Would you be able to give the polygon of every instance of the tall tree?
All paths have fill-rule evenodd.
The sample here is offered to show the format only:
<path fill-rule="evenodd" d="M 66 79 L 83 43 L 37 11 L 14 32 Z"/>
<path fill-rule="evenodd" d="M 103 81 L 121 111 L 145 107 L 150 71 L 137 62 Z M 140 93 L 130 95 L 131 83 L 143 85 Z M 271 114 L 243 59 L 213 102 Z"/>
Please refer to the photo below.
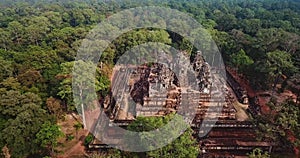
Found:
<path fill-rule="evenodd" d="M 288 76 L 290 76 L 297 71 L 297 69 L 293 64 L 292 59 L 291 61 L 291 56 L 289 53 L 282 51 L 275 51 L 271 52 L 268 52 L 267 55 L 267 59 L 266 66 L 269 68 L 270 72 L 269 71 L 270 78 L 276 78 L 274 79 L 269 81 L 274 81 L 274 86 L 273 84 L 274 88 L 278 82 L 279 77 L 283 75 Z"/>
<path fill-rule="evenodd" d="M 50 113 L 51 114 L 56 116 L 56 118 L 62 118 L 64 114 L 64 110 L 62 106 L 61 100 L 51 97 L 46 100 L 46 105 L 48 109 L 48 110 Z"/>
<path fill-rule="evenodd" d="M 94 83 L 95 87 L 95 92 L 107 91 L 109 86 L 106 77 L 102 75 L 100 69 L 96 65 L 91 62 L 85 62 L 81 60 L 79 61 L 62 63 L 61 68 L 62 66 L 62 71 L 57 77 L 62 79 L 60 84 L 59 91 L 58 95 L 67 102 L 68 106 L 68 110 L 75 110 L 75 106 L 82 114 L 84 119 L 85 119 L 84 115 L 84 111 L 86 108 L 91 109 L 95 107 L 90 103 L 97 99 L 97 96 L 91 92 L 91 87 Z M 77 69 L 73 69 L 74 64 L 78 64 L 76 66 Z M 74 94 L 72 88 L 78 93 Z M 77 98 L 73 98 L 73 95 L 77 95 Z M 74 103 L 74 99 L 78 99 Z M 85 121 L 83 121 L 85 128 Z M 86 105 L 90 104 L 92 105 Z"/>
<path fill-rule="evenodd" d="M 61 27 L 62 22 L 63 24 L 62 18 L 60 12 L 50 11 L 48 11 L 42 14 L 42 15 L 49 19 L 50 24 L 51 22 L 50 29 L 58 28 Z"/>
<path fill-rule="evenodd" d="M 1 136 L 0 141 L 2 145 L 6 144 L 10 151 L 12 157 L 25 157 L 39 152 L 43 149 L 39 147 L 41 143 L 35 141 L 37 132 L 38 133 L 41 128 L 41 125 L 46 121 L 51 119 L 45 110 L 41 108 L 41 99 L 36 95 L 32 93 L 28 93 L 22 94 L 18 91 L 10 90 L 0 96 L 0 116 L 6 120 L 1 130 L 0 134 Z"/>
<path fill-rule="evenodd" d="M 193 134 L 193 130 L 189 127 L 183 134 L 171 143 L 159 149 L 142 153 L 122 153 L 125 155 L 129 157 L 139 156 L 140 157 L 150 157 L 157 158 L 162 157 L 166 158 L 171 157 L 186 157 L 195 158 L 199 155 L 199 150 L 196 141 L 193 137 L 192 134 Z M 154 130 L 161 127 L 166 124 L 177 115 L 171 114 L 164 117 L 139 117 L 132 123 L 128 126 L 129 130 L 138 132 L 149 131 Z M 141 140 L 137 140 L 140 142 L 132 142 L 132 140 L 128 140 L 128 143 L 136 143 L 139 145 L 144 145 L 145 140 L 143 140 L 143 136 L 140 136 Z M 170 130 L 168 134 L 172 134 L 172 130 Z"/>
<path fill-rule="evenodd" d="M 50 23 L 48 19 L 48 18 L 41 16 L 37 17 L 35 17 L 31 18 L 29 22 L 28 21 L 29 25 L 30 26 L 26 27 L 27 36 L 28 38 L 31 42 L 33 44 L 39 45 L 40 41 L 45 37 L 47 33 L 50 29 Z"/>
<path fill-rule="evenodd" d="M 2 49 L 7 50 L 9 47 L 11 43 L 9 32 L 7 30 L 0 28 L 0 42 L 1 40 L 0 45 L 1 43 L 0 48 L 4 48 Z"/>
<path fill-rule="evenodd" d="M 280 40 L 282 36 L 284 31 L 282 29 L 276 28 L 271 28 L 267 29 L 260 29 L 256 34 L 256 43 L 255 47 L 259 48 L 260 51 L 265 52 L 271 52 L 277 50 L 280 45 Z"/>
<path fill-rule="evenodd" d="M 12 76 L 13 71 L 12 62 L 7 60 L 4 60 L 0 55 L 0 82 L 5 79 Z"/>
<path fill-rule="evenodd" d="M 274 98 L 267 104 L 270 108 L 270 112 L 268 114 L 264 114 L 260 116 L 256 116 L 257 127 L 258 131 L 258 137 L 256 137 L 260 140 L 264 140 L 272 142 L 274 142 L 281 145 L 281 148 L 286 149 L 292 149 L 293 147 L 297 147 L 299 142 L 300 138 L 298 134 L 299 127 L 300 109 L 294 101 L 290 100 L 289 99 L 282 103 L 278 103 Z"/>
<path fill-rule="evenodd" d="M 37 139 L 36 140 L 37 142 L 41 142 L 41 145 L 46 148 L 50 150 L 51 151 L 50 155 L 53 156 L 54 156 L 55 151 L 54 150 L 57 145 L 57 139 L 65 134 L 61 131 L 61 130 L 59 126 L 55 124 L 50 123 L 52 122 L 46 121 L 42 126 L 40 130 L 36 135 Z"/>
<path fill-rule="evenodd" d="M 10 33 L 10 37 L 12 38 L 13 42 L 16 42 L 17 44 L 21 44 L 22 38 L 24 38 L 24 26 L 20 23 L 17 21 L 13 21 L 8 24 L 8 29 Z"/>
<path fill-rule="evenodd" d="M 246 73 L 249 68 L 249 66 L 251 66 L 254 62 L 245 52 L 242 48 L 239 52 L 235 53 L 230 56 L 231 58 L 232 64 L 237 68 L 240 73 Z"/>

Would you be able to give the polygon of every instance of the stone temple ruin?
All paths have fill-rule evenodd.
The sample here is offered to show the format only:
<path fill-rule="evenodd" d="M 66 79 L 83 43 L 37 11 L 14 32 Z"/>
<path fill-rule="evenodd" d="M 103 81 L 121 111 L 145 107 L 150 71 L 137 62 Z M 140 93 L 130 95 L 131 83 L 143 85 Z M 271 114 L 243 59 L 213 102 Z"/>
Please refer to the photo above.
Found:
<path fill-rule="evenodd" d="M 247 101 L 241 100 L 232 87 L 232 83 L 218 73 L 218 68 L 211 68 L 209 64 L 204 60 L 200 52 L 198 52 L 190 64 L 188 61 L 191 60 L 185 56 L 174 56 L 172 63 L 168 57 L 161 56 L 160 59 L 165 62 L 151 63 L 137 66 L 129 65 L 121 65 L 115 66 L 113 74 L 111 91 L 110 95 L 106 97 L 103 103 L 103 114 L 109 115 L 109 120 L 105 121 L 98 119 L 94 124 L 95 131 L 99 127 L 107 126 L 106 130 L 110 131 L 110 135 L 115 138 L 123 135 L 120 131 L 116 131 L 111 127 L 116 125 L 124 128 L 138 116 L 164 116 L 173 112 L 186 115 L 192 112 L 195 115 L 189 123 L 195 133 L 195 137 L 198 138 L 199 146 L 204 157 L 234 157 L 234 155 L 244 155 L 255 147 L 259 147 L 267 150 L 270 144 L 263 142 L 257 142 L 256 140 L 252 123 L 248 122 L 248 115 L 236 106 L 240 104 L 247 109 L 248 105 Z M 95 139 L 89 146 L 91 150 L 100 150 L 109 147 Z M 118 139 L 115 139 L 115 143 L 118 144 Z M 193 71 L 188 70 L 189 65 Z M 198 137 L 201 133 L 206 135 Z"/>
<path fill-rule="evenodd" d="M 117 66 L 115 72 L 114 71 L 113 86 L 111 92 L 111 97 L 106 97 L 106 99 L 103 106 L 106 110 L 111 119 L 115 121 L 115 122 L 123 120 L 134 120 L 135 117 L 140 116 L 163 116 L 172 112 L 176 112 L 180 106 L 180 104 L 184 98 L 185 93 L 194 93 L 194 96 L 200 99 L 201 93 L 208 98 L 212 87 L 212 82 L 209 65 L 203 60 L 200 54 L 195 57 L 193 64 L 194 73 L 184 68 L 189 66 L 187 62 L 188 58 L 184 57 L 175 57 L 175 64 L 170 62 L 166 64 L 158 63 L 153 63 L 146 65 L 136 66 L 124 66 L 126 65 Z M 191 101 L 196 100 L 196 98 L 190 98 L 187 100 Z"/>

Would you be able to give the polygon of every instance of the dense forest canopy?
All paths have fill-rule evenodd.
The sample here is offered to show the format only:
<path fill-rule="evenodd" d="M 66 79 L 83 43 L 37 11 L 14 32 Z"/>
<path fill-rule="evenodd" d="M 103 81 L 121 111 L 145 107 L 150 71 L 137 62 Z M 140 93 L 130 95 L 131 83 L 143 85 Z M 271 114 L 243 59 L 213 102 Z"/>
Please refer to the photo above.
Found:
<path fill-rule="evenodd" d="M 218 46 L 227 66 L 233 68 L 248 79 L 254 89 L 272 89 L 276 83 L 283 83 L 283 88 L 290 88 L 299 95 L 299 90 L 296 86 L 299 82 L 300 54 L 300 2 L 296 0 L 255 0 L 251 1 L 241 0 L 168 0 L 164 1 L 154 0 L 143 1 L 139 0 L 108 0 L 104 1 L 92 0 L 83 1 L 79 0 L 73 1 L 47 0 L 1 0 L 0 6 L 0 147 L 7 147 L 13 157 L 24 157 L 32 155 L 51 155 L 55 139 L 61 135 L 54 124 L 64 113 L 75 110 L 72 96 L 71 85 L 72 74 L 71 69 L 78 49 L 82 41 L 91 29 L 106 18 L 119 11 L 133 7 L 146 6 L 160 6 L 172 8 L 189 14 L 206 28 L 212 36 Z M 111 70 L 116 61 L 126 50 L 140 44 L 150 41 L 155 41 L 171 45 L 181 50 L 188 51 L 192 54 L 196 52 L 192 45 L 185 39 L 167 30 L 145 28 L 132 31 L 114 40 L 104 53 L 101 65 L 97 71 L 97 80 L 99 99 L 105 96 L 109 90 Z M 49 142 L 45 142 L 43 135 L 50 130 L 57 132 Z M 30 124 L 35 126 L 22 126 L 22 124 Z M 52 129 L 42 124 L 52 125 Z M 28 144 L 31 140 L 35 144 Z M 295 131 L 300 127 L 295 126 Z"/>

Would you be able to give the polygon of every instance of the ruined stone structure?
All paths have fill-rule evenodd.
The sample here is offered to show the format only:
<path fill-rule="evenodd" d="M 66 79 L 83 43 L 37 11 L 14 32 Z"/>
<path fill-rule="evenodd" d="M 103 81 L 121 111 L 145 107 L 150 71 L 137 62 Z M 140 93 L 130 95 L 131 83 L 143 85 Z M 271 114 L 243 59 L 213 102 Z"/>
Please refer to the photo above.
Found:
<path fill-rule="evenodd" d="M 200 52 L 198 52 L 194 58 L 193 67 L 195 71 L 197 80 L 198 81 L 197 84 L 199 87 L 199 91 L 201 91 L 206 94 L 210 93 L 212 81 L 211 78 L 210 67 L 208 63 L 204 61 L 203 57 L 202 57 Z"/>
<path fill-rule="evenodd" d="M 188 116 L 191 111 L 196 115 L 189 123 L 195 132 L 195 136 L 199 141 L 199 146 L 205 157 L 219 157 L 216 155 L 224 156 L 226 152 L 229 158 L 234 153 L 244 155 L 255 147 L 262 147 L 266 148 L 271 144 L 265 143 L 256 143 L 252 124 L 244 119 L 237 118 L 238 109 L 233 106 L 236 97 L 228 83 L 223 77 L 218 74 L 218 70 L 210 67 L 201 56 L 201 52 L 197 53 L 192 63 L 184 62 L 190 59 L 184 56 L 175 56 L 172 62 L 163 57 L 165 63 L 153 63 L 146 65 L 135 66 L 127 65 L 116 66 L 112 82 L 111 95 L 105 98 L 103 107 L 106 114 L 110 116 L 110 120 L 105 122 L 100 119 L 95 125 L 95 129 L 99 126 L 108 126 L 106 130 L 110 130 L 110 126 L 116 125 L 125 127 L 138 116 L 163 116 L 173 112 L 186 115 Z M 198 134 L 206 133 L 205 129 L 200 130 L 200 126 L 213 127 L 212 131 L 202 138 L 198 138 Z M 90 147 L 95 149 L 95 145 L 100 148 L 106 147 L 104 144 L 95 143 Z M 112 135 L 123 136 L 117 131 L 111 131 Z M 190 65 L 194 71 L 186 69 Z M 246 104 L 248 103 L 244 100 L 240 100 Z M 208 121 L 203 123 L 205 117 Z M 221 133 L 224 132 L 224 137 Z"/>

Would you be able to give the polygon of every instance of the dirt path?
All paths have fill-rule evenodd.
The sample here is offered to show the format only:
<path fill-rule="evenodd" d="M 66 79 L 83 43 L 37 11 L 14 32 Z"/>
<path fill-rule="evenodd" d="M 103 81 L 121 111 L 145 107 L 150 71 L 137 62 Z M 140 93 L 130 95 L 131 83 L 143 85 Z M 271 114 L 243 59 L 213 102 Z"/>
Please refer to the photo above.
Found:
<path fill-rule="evenodd" d="M 88 135 L 89 132 L 86 130 L 83 130 L 83 132 L 79 132 L 84 134 L 80 134 L 80 139 L 77 144 L 76 144 L 62 155 L 58 157 L 61 158 L 73 158 L 77 156 L 81 156 L 86 155 L 85 151 L 84 140 L 85 136 Z"/>
<path fill-rule="evenodd" d="M 61 137 L 58 141 L 59 146 L 55 149 L 57 149 L 58 153 L 55 157 L 60 158 L 75 158 L 84 157 L 85 154 L 86 156 L 84 144 L 85 136 L 87 136 L 89 132 L 88 131 L 88 130 L 81 129 L 76 132 L 76 130 L 73 126 L 82 120 L 81 119 L 79 115 L 73 114 L 67 114 L 64 120 L 59 120 L 57 125 L 61 126 L 62 131 L 65 135 L 65 137 Z M 70 136 L 74 136 L 74 138 L 68 140 L 67 138 Z"/>

